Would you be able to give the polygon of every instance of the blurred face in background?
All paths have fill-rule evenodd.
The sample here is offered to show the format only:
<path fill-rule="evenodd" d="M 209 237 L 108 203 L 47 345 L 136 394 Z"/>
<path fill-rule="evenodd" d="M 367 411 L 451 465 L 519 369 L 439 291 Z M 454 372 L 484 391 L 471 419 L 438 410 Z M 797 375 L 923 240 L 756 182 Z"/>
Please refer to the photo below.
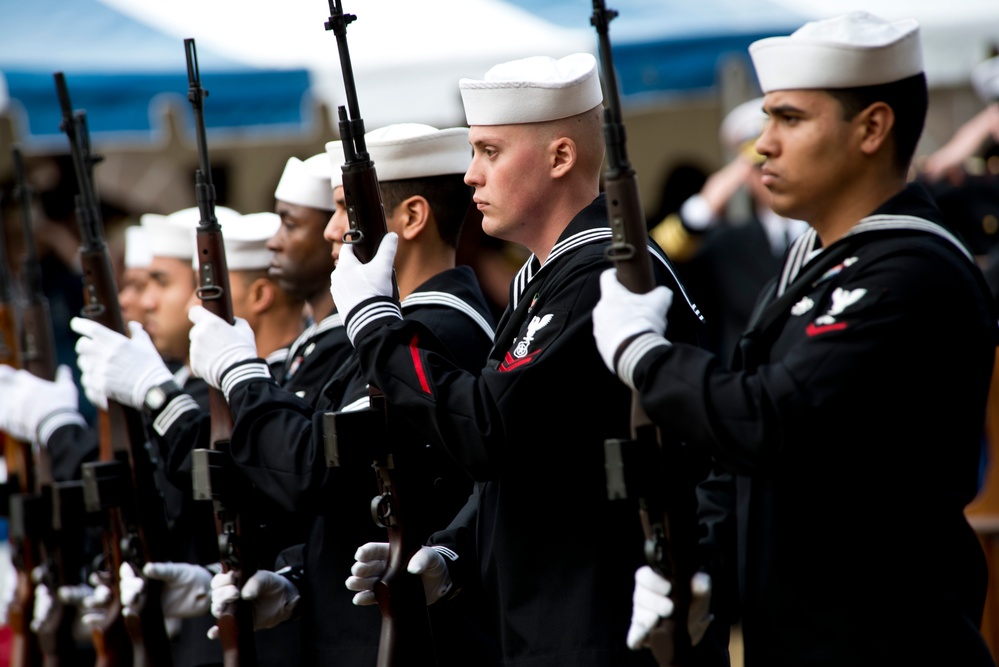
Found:
<path fill-rule="evenodd" d="M 120 308 L 125 321 L 135 321 L 145 326 L 146 315 L 140 304 L 142 295 L 149 281 L 149 271 L 145 268 L 127 268 L 123 271 L 118 296 Z"/>
<path fill-rule="evenodd" d="M 339 253 L 343 245 L 343 236 L 349 229 L 349 221 L 345 205 L 345 200 L 342 186 L 337 186 L 333 188 L 334 196 L 334 201 L 336 208 L 328 220 L 323 233 L 324 239 L 330 243 L 332 259 L 334 263 L 338 260 Z"/>
<path fill-rule="evenodd" d="M 149 281 L 139 302 L 146 318 L 144 325 L 158 351 L 167 360 L 186 361 L 189 353 L 189 332 L 192 325 L 187 315 L 191 298 L 196 286 L 196 278 L 190 259 L 154 256 L 149 267 Z"/>

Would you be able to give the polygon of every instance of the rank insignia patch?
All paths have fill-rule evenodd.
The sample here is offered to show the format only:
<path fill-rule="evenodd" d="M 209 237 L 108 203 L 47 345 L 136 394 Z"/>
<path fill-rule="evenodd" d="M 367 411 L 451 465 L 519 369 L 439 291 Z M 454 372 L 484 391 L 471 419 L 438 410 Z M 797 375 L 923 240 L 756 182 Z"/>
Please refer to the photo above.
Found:
<path fill-rule="evenodd" d="M 522 359 L 528 356 L 530 346 L 539 331 L 548 325 L 553 317 L 551 313 L 541 317 L 535 315 L 529 324 L 525 335 L 516 346 L 513 354 L 517 359 Z"/>
<path fill-rule="evenodd" d="M 566 319 L 562 312 L 550 312 L 545 314 L 533 315 L 528 314 L 524 321 L 526 325 L 521 325 L 521 335 L 513 340 L 510 345 L 499 365 L 499 371 L 508 371 L 522 367 L 536 360 L 543 350 L 548 347 L 561 331 Z"/>
<path fill-rule="evenodd" d="M 806 329 L 807 335 L 814 336 L 832 331 L 839 331 L 847 328 L 847 323 L 835 319 L 850 307 L 858 302 L 868 291 L 863 288 L 848 290 L 841 288 L 836 288 L 831 295 L 832 302 L 827 312 L 814 320 Z"/>

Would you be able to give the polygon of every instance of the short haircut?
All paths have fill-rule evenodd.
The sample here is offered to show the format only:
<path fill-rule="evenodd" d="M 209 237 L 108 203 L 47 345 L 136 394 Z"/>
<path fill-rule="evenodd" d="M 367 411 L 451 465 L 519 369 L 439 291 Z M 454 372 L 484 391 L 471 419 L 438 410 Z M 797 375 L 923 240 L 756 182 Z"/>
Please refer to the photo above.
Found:
<path fill-rule="evenodd" d="M 473 189 L 464 182 L 464 174 L 448 174 L 428 177 L 381 182 L 379 184 L 383 204 L 387 213 L 393 210 L 408 197 L 419 195 L 426 199 L 434 215 L 439 236 L 449 246 L 456 247 L 462 226 L 472 200 Z"/>
<path fill-rule="evenodd" d="M 269 279 L 268 269 L 264 268 L 262 269 L 234 269 L 230 270 L 230 278 L 235 277 L 243 282 L 244 287 L 249 288 L 257 279 Z"/>
<path fill-rule="evenodd" d="M 840 89 L 825 89 L 829 94 L 840 103 L 843 109 L 843 118 L 848 121 L 875 102 L 883 102 L 892 108 L 895 116 L 895 122 L 892 132 L 894 140 L 894 165 L 901 174 L 908 170 L 923 131 L 928 107 L 928 92 L 925 74 L 920 73 L 913 76 L 886 84 Z"/>

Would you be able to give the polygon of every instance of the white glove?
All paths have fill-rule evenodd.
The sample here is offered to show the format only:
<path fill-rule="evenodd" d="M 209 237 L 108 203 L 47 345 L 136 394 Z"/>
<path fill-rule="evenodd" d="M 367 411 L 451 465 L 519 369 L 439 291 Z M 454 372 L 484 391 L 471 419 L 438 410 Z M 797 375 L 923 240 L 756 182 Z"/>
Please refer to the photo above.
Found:
<path fill-rule="evenodd" d="M 59 600 L 80 600 L 81 620 L 84 625 L 91 627 L 101 625 L 105 619 L 112 600 L 112 591 L 103 581 L 99 573 L 93 572 L 88 579 L 90 586 L 59 587 Z"/>
<path fill-rule="evenodd" d="M 346 589 L 358 592 L 353 599 L 354 604 L 360 606 L 376 604 L 377 600 L 373 591 L 374 586 L 387 570 L 387 561 L 389 557 L 389 543 L 372 543 L 361 546 L 355 554 L 355 563 L 351 569 L 352 576 L 345 581 Z M 430 605 L 444 597 L 451 591 L 452 582 L 446 561 L 440 550 L 434 547 L 423 546 L 411 558 L 407 566 L 408 573 L 421 576 L 427 604 Z"/>
<path fill-rule="evenodd" d="M 675 605 L 668 596 L 672 588 L 671 582 L 657 573 L 649 566 L 643 566 L 636 571 L 632 618 L 627 637 L 627 645 L 633 650 L 637 650 L 647 645 L 650 633 L 662 620 L 671 617 Z M 688 614 L 688 631 L 692 645 L 696 645 L 701 639 L 714 617 L 710 613 L 711 577 L 702 571 L 694 574 L 691 580 L 691 602 Z"/>
<path fill-rule="evenodd" d="M 67 609 L 71 607 L 76 609 L 72 630 L 73 638 L 82 643 L 90 639 L 90 627 L 83 622 L 83 605 L 85 600 L 93 594 L 94 589 L 86 584 L 59 587 L 56 596 L 52 595 L 51 589 L 42 581 L 47 569 L 41 565 L 32 569 L 31 578 L 35 584 L 34 599 L 30 629 L 38 635 L 53 635 L 57 633 Z"/>
<path fill-rule="evenodd" d="M 75 346 L 77 354 L 77 364 L 81 371 L 81 382 L 88 398 L 97 404 L 102 396 L 133 408 L 141 408 L 148 390 L 174 378 L 140 322 L 129 321 L 130 338 L 116 332 L 95 321 L 81 317 L 74 317 L 70 322 L 71 329 L 81 335 Z"/>
<path fill-rule="evenodd" d="M 136 615 L 140 612 L 144 599 L 145 579 L 162 581 L 160 596 L 164 618 L 193 618 L 209 612 L 211 573 L 202 566 L 185 563 L 163 562 L 150 562 L 143 565 L 143 574 L 145 578 L 137 576 L 129 563 L 122 563 L 120 570 L 119 589 L 123 615 Z"/>
<path fill-rule="evenodd" d="M 217 389 L 222 388 L 222 377 L 225 371 L 237 363 L 258 358 L 254 333 L 245 319 L 234 317 L 234 325 L 230 325 L 221 318 L 200 305 L 195 305 L 189 311 L 189 318 L 194 325 L 190 331 L 190 365 L 193 374 L 204 379 L 208 384 Z"/>
<path fill-rule="evenodd" d="M 601 297 L 592 312 L 594 338 L 599 352 L 606 366 L 612 373 L 616 373 L 615 358 L 621 345 L 631 337 L 644 332 L 651 332 L 661 336 L 665 331 L 667 320 L 666 316 L 672 302 L 673 294 L 667 287 L 660 286 L 645 294 L 633 293 L 618 281 L 616 268 L 604 270 L 600 277 Z"/>
<path fill-rule="evenodd" d="M 70 368 L 64 365 L 58 366 L 54 382 L 37 377 L 26 370 L 16 370 L 10 366 L 0 364 L 0 429 L 15 438 L 26 441 L 35 441 L 39 438 L 38 429 L 46 419 L 60 413 L 72 413 L 80 424 L 84 422 L 78 408 L 79 393 Z"/>
<path fill-rule="evenodd" d="M 286 578 L 268 570 L 257 570 L 244 585 L 240 594 L 234 583 L 234 575 L 231 571 L 215 575 L 211 581 L 211 612 L 217 618 L 222 614 L 226 606 L 240 598 L 252 602 L 252 607 L 254 630 L 272 628 L 290 619 L 300 599 L 299 590 Z M 208 637 L 215 640 L 220 631 L 216 625 L 208 630 Z"/>
<path fill-rule="evenodd" d="M 31 579 L 35 584 L 32 617 L 30 624 L 30 629 L 37 634 L 45 634 L 55 632 L 61 622 L 62 608 L 46 584 L 42 582 L 45 570 L 44 566 L 36 566 L 31 573 Z"/>
<path fill-rule="evenodd" d="M 0 626 L 9 624 L 8 615 L 12 604 L 17 595 L 20 582 L 20 576 L 13 562 L 10 548 L 0 549 Z M 4 437 L 0 436 L 0 442 Z"/>
<path fill-rule="evenodd" d="M 100 622 L 104 616 L 103 610 L 95 614 L 92 610 L 89 617 L 85 614 L 85 604 L 93 595 L 94 589 L 85 583 L 76 585 L 59 587 L 57 592 L 59 615 L 45 622 L 44 626 L 36 629 L 35 620 L 32 621 L 32 630 L 39 634 L 52 633 L 56 631 L 61 620 L 61 616 L 68 607 L 75 608 L 76 612 L 72 627 L 72 635 L 77 642 L 85 642 L 91 640 L 91 627 L 86 621 Z M 45 591 L 48 595 L 48 587 L 41 586 Z M 39 606 L 36 597 L 36 610 Z M 36 589 L 36 596 L 38 595 L 38 589 Z"/>
<path fill-rule="evenodd" d="M 339 255 L 337 265 L 330 277 L 331 283 L 330 291 L 338 312 L 342 315 L 345 321 L 359 304 L 369 299 L 380 296 L 388 297 L 393 295 L 393 264 L 398 245 L 398 235 L 394 232 L 389 232 L 383 238 L 373 258 L 365 265 L 355 256 L 352 244 L 344 244 Z"/>

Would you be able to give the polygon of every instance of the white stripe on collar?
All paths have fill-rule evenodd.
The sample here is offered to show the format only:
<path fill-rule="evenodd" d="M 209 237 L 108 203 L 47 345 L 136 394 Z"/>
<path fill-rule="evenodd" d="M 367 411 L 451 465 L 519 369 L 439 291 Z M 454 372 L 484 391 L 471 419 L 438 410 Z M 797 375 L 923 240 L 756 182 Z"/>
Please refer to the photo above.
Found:
<path fill-rule="evenodd" d="M 494 340 L 495 333 L 493 329 L 481 314 L 465 301 L 447 292 L 435 291 L 421 291 L 409 295 L 400 303 L 404 311 L 407 307 L 431 304 L 453 308 L 465 314 L 477 324 L 485 333 L 490 341 Z"/>
<path fill-rule="evenodd" d="M 583 231 L 559 242 L 554 246 L 545 263 L 534 270 L 538 258 L 533 254 L 529 257 L 514 279 L 514 284 L 512 309 L 516 309 L 522 295 L 528 284 L 554 259 L 581 246 L 604 241 L 612 238 L 612 230 L 608 227 L 602 227 Z M 699 319 L 703 320 L 701 313 L 686 291 L 685 287 L 669 262 L 662 257 L 650 244 L 648 247 L 649 253 L 654 260 L 659 262 L 673 277 L 675 283 L 679 288 L 684 299 Z"/>
<path fill-rule="evenodd" d="M 270 353 L 265 360 L 268 365 L 283 363 L 289 356 L 289 347 L 282 347 Z"/>
<path fill-rule="evenodd" d="M 293 357 L 300 347 L 317 335 L 334 328 L 343 326 L 342 316 L 339 312 L 335 312 L 318 323 L 313 323 L 308 326 L 293 343 L 288 350 L 287 357 Z"/>
<path fill-rule="evenodd" d="M 868 232 L 888 230 L 912 230 L 934 234 L 948 241 L 973 263 L 973 257 L 964 245 L 951 233 L 939 224 L 916 216 L 902 215 L 873 215 L 862 219 L 842 237 L 845 238 Z M 821 254 L 816 247 L 818 240 L 817 232 L 811 227 L 794 242 L 782 271 L 776 296 L 781 296 L 803 268 L 812 258 Z"/>

